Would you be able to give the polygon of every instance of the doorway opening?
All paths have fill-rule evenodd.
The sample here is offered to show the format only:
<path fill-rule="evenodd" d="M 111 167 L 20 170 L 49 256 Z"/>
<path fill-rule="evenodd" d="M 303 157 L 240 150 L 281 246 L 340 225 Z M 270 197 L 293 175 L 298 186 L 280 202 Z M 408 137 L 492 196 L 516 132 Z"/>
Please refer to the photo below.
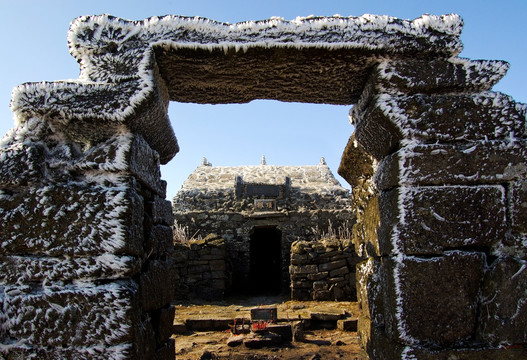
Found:
<path fill-rule="evenodd" d="M 254 295 L 275 295 L 281 293 L 281 270 L 282 258 L 281 254 L 282 236 L 282 232 L 275 227 L 264 227 L 262 228 L 254 228 L 250 236 L 250 269 L 249 276 L 250 292 Z"/>

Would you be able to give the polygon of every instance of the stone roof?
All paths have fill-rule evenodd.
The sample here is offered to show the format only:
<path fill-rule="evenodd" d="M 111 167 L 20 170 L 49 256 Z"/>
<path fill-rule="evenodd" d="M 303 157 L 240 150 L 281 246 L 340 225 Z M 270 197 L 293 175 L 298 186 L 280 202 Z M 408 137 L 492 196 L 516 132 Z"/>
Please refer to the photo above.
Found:
<path fill-rule="evenodd" d="M 182 185 L 181 192 L 191 192 L 196 191 L 201 192 L 234 191 L 237 176 L 245 183 L 275 185 L 282 185 L 286 183 L 286 178 L 290 177 L 290 184 L 292 188 L 305 193 L 315 193 L 326 194 L 330 193 L 339 194 L 343 194 L 348 193 L 348 190 L 342 187 L 323 160 L 320 164 L 314 165 L 292 166 L 268 165 L 236 166 L 212 166 L 206 163 L 199 166 L 187 179 Z"/>

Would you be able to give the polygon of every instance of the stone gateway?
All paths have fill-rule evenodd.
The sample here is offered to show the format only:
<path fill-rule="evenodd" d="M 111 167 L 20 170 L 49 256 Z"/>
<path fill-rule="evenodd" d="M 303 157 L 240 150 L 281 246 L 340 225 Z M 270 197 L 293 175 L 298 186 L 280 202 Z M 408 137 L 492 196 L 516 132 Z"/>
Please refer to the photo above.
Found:
<path fill-rule="evenodd" d="M 173 316 L 174 252 L 171 235 L 172 213 L 158 169 L 175 155 L 179 149 L 167 115 L 169 101 L 204 103 L 237 103 L 257 99 L 350 105 L 355 131 L 343 153 L 339 172 L 351 185 L 358 217 L 353 232 L 356 251 L 364 259 L 357 267 L 357 293 L 362 311 L 358 328 L 361 343 L 372 359 L 525 359 L 527 312 L 527 265 L 526 106 L 490 89 L 508 70 L 507 62 L 460 59 L 462 18 L 454 15 L 425 15 L 412 21 L 383 16 L 297 18 L 291 22 L 276 18 L 264 21 L 227 24 L 206 19 L 168 16 L 132 22 L 107 15 L 77 17 L 67 34 L 70 52 L 80 64 L 81 75 L 75 80 L 21 84 L 14 90 L 11 105 L 17 124 L 0 142 L 0 268 L 0 354 L 5 359 L 174 359 L 174 344 L 170 339 Z M 241 187 L 240 193 L 268 196 L 286 188 Z"/>

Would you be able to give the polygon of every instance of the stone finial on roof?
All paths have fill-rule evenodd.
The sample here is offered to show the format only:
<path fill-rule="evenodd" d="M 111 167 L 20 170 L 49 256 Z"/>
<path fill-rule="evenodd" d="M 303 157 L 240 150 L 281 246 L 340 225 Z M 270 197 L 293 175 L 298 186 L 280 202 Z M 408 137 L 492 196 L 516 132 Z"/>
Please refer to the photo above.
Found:
<path fill-rule="evenodd" d="M 211 163 L 207 161 L 206 157 L 204 157 L 203 156 L 201 165 L 204 166 L 212 166 L 212 164 Z"/>
<path fill-rule="evenodd" d="M 265 157 L 265 155 L 262 155 L 261 161 L 261 165 L 267 165 Z"/>
<path fill-rule="evenodd" d="M 327 165 L 327 164 L 324 157 L 321 157 L 320 160 L 320 165 Z"/>

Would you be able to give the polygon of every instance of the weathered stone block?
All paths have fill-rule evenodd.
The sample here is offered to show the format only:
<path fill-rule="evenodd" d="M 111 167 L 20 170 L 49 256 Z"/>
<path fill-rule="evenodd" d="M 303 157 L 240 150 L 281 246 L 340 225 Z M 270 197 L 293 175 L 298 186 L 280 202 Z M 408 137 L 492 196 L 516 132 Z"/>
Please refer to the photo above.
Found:
<path fill-rule="evenodd" d="M 312 300 L 312 298 L 309 291 L 307 289 L 291 287 L 291 299 L 296 300 Z"/>
<path fill-rule="evenodd" d="M 496 60 L 473 60 L 455 58 L 448 60 L 429 60 L 407 59 L 403 61 L 386 61 L 376 67 L 369 81 L 369 85 L 373 87 L 375 92 L 402 93 L 406 94 L 447 92 L 445 93 L 460 92 L 479 92 L 489 90 L 505 75 L 509 67 L 508 62 Z"/>
<path fill-rule="evenodd" d="M 356 122 L 356 139 L 367 151 L 378 159 L 397 150 L 402 140 L 415 140 L 422 143 L 443 142 L 450 142 L 462 139 L 466 141 L 501 140 L 512 138 L 524 133 L 527 114 L 527 107 L 520 106 L 510 97 L 500 93 L 484 92 L 476 95 L 469 95 L 465 94 L 436 96 L 419 94 L 411 96 L 395 96 L 383 94 L 374 97 L 369 107 L 363 111 L 353 108 L 353 117 Z"/>
<path fill-rule="evenodd" d="M 378 230 L 380 223 L 379 200 L 379 195 L 374 195 L 364 204 L 363 214 L 358 219 L 357 223 L 353 226 L 352 233 L 352 238 L 356 251 L 359 256 L 366 257 L 378 256 L 381 254 L 379 246 L 378 234 Z"/>
<path fill-rule="evenodd" d="M 334 277 L 349 274 L 350 272 L 350 271 L 347 266 L 343 266 L 343 267 L 336 269 L 330 271 L 329 275 L 330 277 Z"/>
<path fill-rule="evenodd" d="M 53 83 L 45 82 L 19 85 L 16 89 L 11 106 L 12 111 L 23 121 L 35 117 L 46 119 L 57 131 L 78 142 L 89 144 L 101 142 L 121 131 L 124 127 L 142 135 L 154 150 L 160 154 L 160 162 L 165 165 L 179 150 L 178 144 L 168 118 L 166 103 L 163 99 L 163 80 L 153 72 L 149 72 L 148 76 L 153 86 L 145 86 L 142 80 L 136 79 L 129 81 L 101 84 L 62 81 Z M 131 103 L 132 97 L 139 101 Z"/>
<path fill-rule="evenodd" d="M 51 348 L 47 347 L 29 346 L 25 347 L 19 346 L 10 346 L 0 352 L 1 359 L 12 360 L 20 359 L 29 360 L 49 360 L 64 359 L 87 360 L 99 359 L 116 360 L 126 358 L 133 358 L 136 354 L 133 343 L 122 343 L 117 345 L 107 346 L 101 344 L 97 345 L 83 347 L 79 346 L 75 346 L 55 347 Z M 174 360 L 173 356 L 170 360 Z"/>
<path fill-rule="evenodd" d="M 44 151 L 44 147 L 38 143 L 19 143 L 6 147 L 0 147 L 0 188 L 11 189 L 36 183 L 44 177 L 46 170 L 46 165 Z"/>
<path fill-rule="evenodd" d="M 336 261 L 327 263 L 321 264 L 318 266 L 319 271 L 329 271 L 340 268 L 347 265 L 347 264 L 346 260 L 340 260 Z M 330 276 L 334 276 L 332 275 L 330 274 Z"/>
<path fill-rule="evenodd" d="M 313 282 L 312 286 L 315 291 L 324 290 L 328 290 L 329 286 L 329 284 L 325 281 L 316 281 L 314 282 Z"/>
<path fill-rule="evenodd" d="M 381 261 L 370 257 L 369 259 L 357 265 L 356 270 L 357 279 L 356 284 L 357 298 L 359 306 L 361 310 L 361 316 L 367 317 L 369 321 L 373 321 L 375 326 L 382 326 L 384 323 L 384 280 L 383 268 Z"/>
<path fill-rule="evenodd" d="M 155 359 L 158 360 L 172 360 L 176 358 L 175 353 L 175 339 L 169 339 L 169 340 L 157 349 L 156 348 Z"/>
<path fill-rule="evenodd" d="M 426 145 L 422 144 L 406 146 L 394 153 L 385 157 L 380 163 L 375 176 L 375 183 L 379 189 L 387 189 L 395 186 L 408 185 L 453 185 L 457 184 L 464 185 L 488 183 L 499 183 L 525 177 L 527 173 L 527 166 L 525 162 L 527 155 L 526 145 L 523 141 L 515 142 L 490 141 L 486 142 L 473 142 L 460 145 L 442 145 L 434 144 Z"/>
<path fill-rule="evenodd" d="M 151 149 L 147 142 L 140 135 L 129 133 L 125 133 L 110 138 L 110 139 L 96 145 L 85 152 L 82 157 L 71 164 L 68 169 L 74 171 L 95 171 L 119 173 L 126 172 L 132 175 L 148 188 L 164 198 L 165 194 L 163 186 L 160 178 L 159 155 L 155 150 Z"/>
<path fill-rule="evenodd" d="M 520 180 L 510 184 L 508 195 L 508 202 L 510 213 L 511 224 L 514 229 L 520 231 L 527 232 L 527 180 Z"/>
<path fill-rule="evenodd" d="M 292 283 L 292 287 L 295 289 L 311 289 L 313 285 L 313 283 L 309 281 L 293 281 Z"/>
<path fill-rule="evenodd" d="M 422 258 L 411 256 L 390 257 L 386 262 L 384 307 L 385 325 L 386 332 L 389 338 L 397 342 L 408 345 L 424 345 L 449 346 L 462 344 L 473 337 L 476 325 L 478 293 L 485 263 L 485 255 L 481 253 L 453 251 L 445 252 L 444 256 L 433 258 Z"/>
<path fill-rule="evenodd" d="M 307 274 L 307 279 L 314 281 L 321 280 L 327 278 L 329 274 L 329 272 L 325 271 L 326 272 L 321 272 L 309 274 Z"/>
<path fill-rule="evenodd" d="M 173 226 L 174 222 L 174 216 L 172 210 L 172 206 L 171 202 L 164 199 L 158 196 L 154 196 L 154 200 L 150 202 L 145 202 L 145 208 L 151 213 L 154 224 L 161 224 L 169 226 Z"/>
<path fill-rule="evenodd" d="M 174 299 L 175 285 L 174 267 L 170 260 L 165 261 L 159 260 L 150 260 L 146 268 L 144 273 L 142 273 L 139 279 L 139 288 L 142 307 L 144 311 L 150 311 L 162 308 L 169 304 Z"/>
<path fill-rule="evenodd" d="M 378 233 L 381 254 L 390 254 L 394 251 L 410 254 L 440 254 L 446 249 L 480 246 L 489 247 L 505 235 L 506 224 L 505 213 L 505 192 L 503 186 L 493 185 L 483 185 L 479 186 L 438 186 L 416 187 L 402 186 L 386 192 L 381 192 L 379 199 L 379 206 L 381 210 L 381 223 Z"/>
<path fill-rule="evenodd" d="M 318 271 L 318 266 L 316 265 L 304 265 L 302 266 L 290 266 L 290 274 L 295 275 L 300 275 L 317 273 Z"/>
<path fill-rule="evenodd" d="M 113 188 L 94 185 L 68 183 L 63 185 L 53 185 L 8 195 L 4 194 L 0 195 L 0 217 L 3 221 L 0 231 L 1 255 L 24 254 L 56 256 L 74 256 L 97 255 L 105 253 L 139 255 L 143 254 L 143 200 L 133 189 L 122 186 Z"/>
<path fill-rule="evenodd" d="M 128 256 L 118 256 L 110 254 L 90 257 L 68 258 L 10 256 L 0 256 L 0 284 L 25 284 L 33 282 L 41 282 L 48 283 L 60 281 L 87 280 L 99 279 L 103 280 L 123 278 L 130 278 L 139 272 L 141 268 L 142 262 L 139 258 Z"/>
<path fill-rule="evenodd" d="M 159 346 L 166 342 L 172 335 L 174 330 L 174 326 L 175 306 L 169 306 L 153 311 L 151 316 L 153 329 L 155 333 L 157 346 Z"/>
<path fill-rule="evenodd" d="M 527 261 L 510 258 L 498 258 L 492 265 L 485 276 L 482 288 L 482 299 L 478 331 L 478 337 L 485 342 L 496 346 L 502 344 L 522 344 L 527 343 Z"/>
<path fill-rule="evenodd" d="M 369 178 L 373 176 L 374 172 L 373 167 L 374 158 L 364 150 L 364 148 L 355 140 L 355 133 L 353 133 L 349 139 L 341 159 L 341 161 L 337 172 L 341 176 L 353 187 L 361 184 L 365 178 Z"/>
<path fill-rule="evenodd" d="M 135 338 L 135 324 L 139 323 L 137 308 L 137 288 L 132 281 L 120 281 L 97 286 L 88 282 L 82 285 L 54 286 L 42 289 L 33 289 L 29 287 L 8 285 L 0 287 L 2 310 L 0 314 L 3 330 L 0 342 L 6 345 L 14 340 L 21 346 L 26 345 L 36 347 L 65 347 L 109 346 L 122 343 L 133 342 Z"/>
<path fill-rule="evenodd" d="M 331 291 L 327 290 L 315 290 L 312 292 L 312 296 L 313 300 L 322 301 L 327 301 L 331 300 Z"/>
<path fill-rule="evenodd" d="M 439 350 L 416 346 L 405 346 L 391 341 L 381 329 L 376 328 L 372 328 L 371 337 L 367 345 L 368 352 L 371 359 L 395 360 L 408 359 L 431 360 L 452 360 L 456 359 L 463 360 L 518 360 L 525 359 L 527 355 L 527 350 L 520 348 L 513 349 L 505 347 L 497 348 L 480 347 L 478 348 L 468 348 L 470 344 L 465 348 Z"/>
<path fill-rule="evenodd" d="M 150 243 L 152 247 L 149 249 L 145 249 L 147 253 L 148 253 L 157 258 L 164 258 L 171 257 L 174 251 L 173 244 L 173 232 L 172 227 L 164 225 L 153 225 L 150 235 Z"/>

